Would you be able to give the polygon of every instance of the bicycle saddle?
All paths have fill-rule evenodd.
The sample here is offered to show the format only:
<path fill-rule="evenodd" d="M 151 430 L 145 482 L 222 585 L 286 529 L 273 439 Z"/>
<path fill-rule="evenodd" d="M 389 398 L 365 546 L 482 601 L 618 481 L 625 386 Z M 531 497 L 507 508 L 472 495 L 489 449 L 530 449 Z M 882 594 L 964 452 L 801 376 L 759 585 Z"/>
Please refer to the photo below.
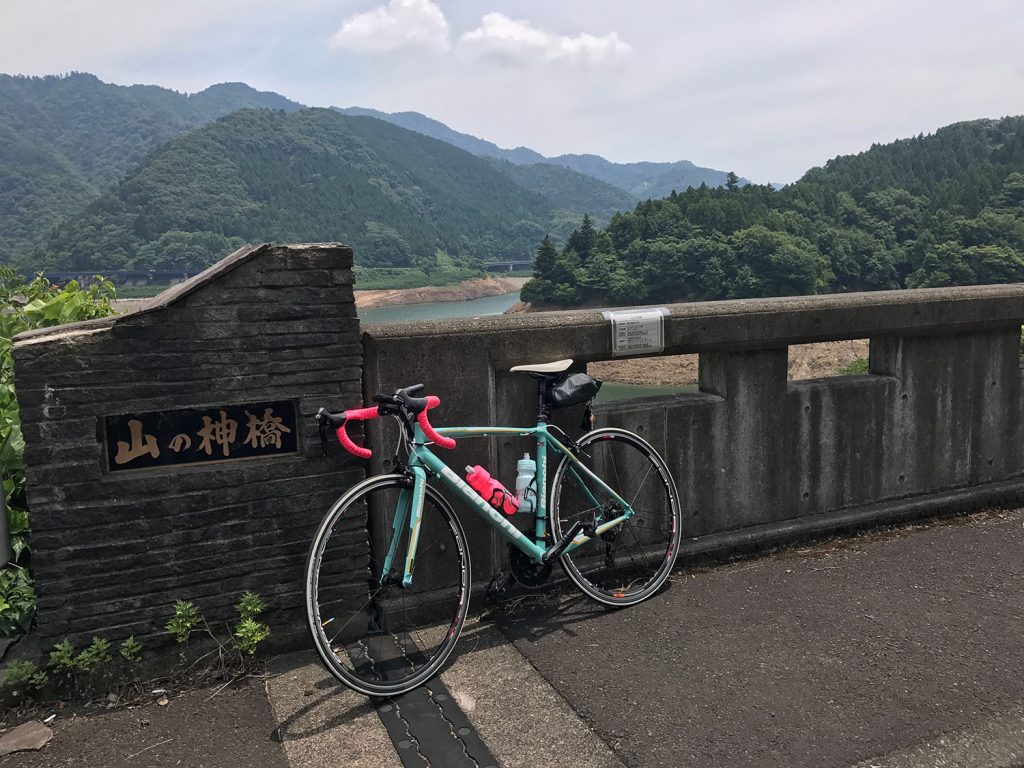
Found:
<path fill-rule="evenodd" d="M 564 359 L 547 363 L 526 364 L 514 366 L 510 369 L 510 372 L 525 372 L 535 374 L 557 374 L 565 371 L 575 362 L 571 359 Z"/>

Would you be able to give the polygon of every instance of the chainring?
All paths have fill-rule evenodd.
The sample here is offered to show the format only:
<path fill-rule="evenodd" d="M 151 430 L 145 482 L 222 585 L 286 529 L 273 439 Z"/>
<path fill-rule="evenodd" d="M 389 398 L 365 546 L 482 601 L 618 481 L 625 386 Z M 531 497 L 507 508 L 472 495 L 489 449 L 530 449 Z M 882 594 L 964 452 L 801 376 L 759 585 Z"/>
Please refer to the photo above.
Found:
<path fill-rule="evenodd" d="M 516 547 L 509 545 L 509 559 L 511 572 L 516 581 L 525 588 L 534 589 L 544 584 L 552 572 L 553 564 L 549 563 L 540 564 L 530 558 Z"/>

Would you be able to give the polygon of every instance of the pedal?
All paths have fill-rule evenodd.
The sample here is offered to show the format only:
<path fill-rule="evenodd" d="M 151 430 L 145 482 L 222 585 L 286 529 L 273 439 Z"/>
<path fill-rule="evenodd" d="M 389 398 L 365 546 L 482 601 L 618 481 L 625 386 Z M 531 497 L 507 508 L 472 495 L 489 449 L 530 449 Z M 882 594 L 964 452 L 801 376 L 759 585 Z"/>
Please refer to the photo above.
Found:
<path fill-rule="evenodd" d="M 586 525 L 583 521 L 577 521 L 556 544 L 542 556 L 542 562 L 547 563 L 561 556 L 574 539 L 583 531 Z"/>
<path fill-rule="evenodd" d="M 509 590 L 516 580 L 510 573 L 499 582 L 498 577 L 493 578 L 485 590 L 485 597 L 490 602 L 498 602 Z"/>

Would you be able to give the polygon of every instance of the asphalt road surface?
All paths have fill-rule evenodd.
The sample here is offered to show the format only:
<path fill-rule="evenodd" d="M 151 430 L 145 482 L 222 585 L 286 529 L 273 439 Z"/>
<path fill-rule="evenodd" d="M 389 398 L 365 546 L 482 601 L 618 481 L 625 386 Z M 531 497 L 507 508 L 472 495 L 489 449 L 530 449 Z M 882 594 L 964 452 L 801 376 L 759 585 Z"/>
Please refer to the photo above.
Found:
<path fill-rule="evenodd" d="M 666 590 L 640 606 L 613 612 L 577 597 L 508 613 L 500 620 L 503 631 L 580 716 L 588 722 L 627 766 L 778 766 L 923 765 L 1024 765 L 1024 548 L 1024 511 L 992 512 L 840 540 L 704 570 L 677 572 Z"/>

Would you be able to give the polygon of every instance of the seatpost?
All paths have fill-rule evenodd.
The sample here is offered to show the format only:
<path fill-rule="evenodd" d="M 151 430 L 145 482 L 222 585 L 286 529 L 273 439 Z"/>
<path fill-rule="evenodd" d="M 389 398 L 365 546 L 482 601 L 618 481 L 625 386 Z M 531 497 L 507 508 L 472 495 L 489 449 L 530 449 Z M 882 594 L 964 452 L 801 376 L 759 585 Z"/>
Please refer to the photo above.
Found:
<path fill-rule="evenodd" d="M 543 377 L 537 377 L 538 383 L 538 407 L 537 422 L 548 423 L 550 418 L 550 407 L 545 398 L 545 391 L 547 384 L 547 379 Z"/>

